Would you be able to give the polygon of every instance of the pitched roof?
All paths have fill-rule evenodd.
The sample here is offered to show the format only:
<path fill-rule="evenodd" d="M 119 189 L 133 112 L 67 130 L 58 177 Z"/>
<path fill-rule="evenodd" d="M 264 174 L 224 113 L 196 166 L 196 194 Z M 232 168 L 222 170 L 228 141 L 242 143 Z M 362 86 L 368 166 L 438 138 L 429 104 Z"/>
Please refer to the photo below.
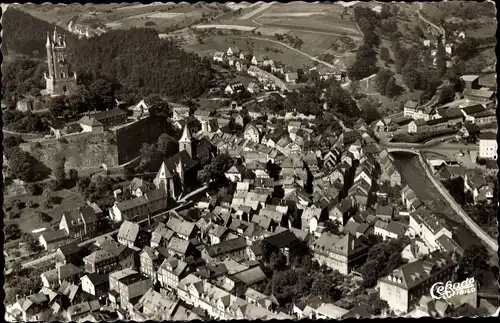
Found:
<path fill-rule="evenodd" d="M 222 242 L 214 245 L 208 246 L 206 247 L 206 251 L 210 257 L 216 257 L 216 256 L 232 252 L 238 250 L 243 249 L 247 247 L 247 244 L 245 238 L 241 237 L 239 238 L 233 239 L 225 241 Z"/>
<path fill-rule="evenodd" d="M 67 279 L 82 272 L 82 270 L 74 265 L 70 263 L 61 266 L 57 268 L 58 276 L 59 280 L 62 281 Z"/>
<path fill-rule="evenodd" d="M 107 251 L 103 250 L 97 250 L 84 258 L 84 261 L 92 263 L 98 263 L 106 260 L 115 258 L 115 255 Z"/>
<path fill-rule="evenodd" d="M 438 251 L 434 251 L 427 258 L 408 263 L 395 270 L 388 276 L 383 278 L 383 281 L 403 287 L 406 289 L 410 289 L 413 287 L 418 285 L 423 281 L 433 276 L 432 271 L 433 267 L 444 268 L 457 265 L 447 255 Z"/>
<path fill-rule="evenodd" d="M 148 204 L 148 202 L 146 198 L 142 196 L 140 197 L 134 198 L 129 200 L 125 200 L 120 202 L 118 202 L 115 204 L 118 209 L 122 212 L 133 209 L 137 207 L 143 206 Z"/>
<path fill-rule="evenodd" d="M 282 232 L 268 237 L 263 240 L 265 241 L 276 247 L 280 249 L 282 248 L 289 247 L 294 243 L 299 241 L 297 237 L 293 233 L 288 230 Z"/>
<path fill-rule="evenodd" d="M 65 230 L 50 231 L 46 230 L 48 231 L 44 231 L 41 235 L 46 242 L 48 243 L 62 240 L 67 239 L 67 234 Z"/>
<path fill-rule="evenodd" d="M 128 221 L 125 220 L 120 227 L 118 234 L 118 238 L 120 238 L 130 242 L 135 242 L 136 239 L 139 232 L 139 224 Z"/>
<path fill-rule="evenodd" d="M 127 114 L 126 112 L 118 108 L 113 108 L 112 110 L 108 110 L 99 112 L 92 115 L 90 116 L 96 119 L 97 121 L 101 121 L 107 119 L 119 116 L 126 116 Z"/>
<path fill-rule="evenodd" d="M 496 140 L 497 136 L 498 135 L 493 132 L 489 131 L 488 132 L 484 132 L 479 134 L 478 136 L 479 140 Z"/>
<path fill-rule="evenodd" d="M 81 124 L 88 126 L 93 127 L 103 126 L 104 125 L 93 117 L 90 117 L 86 115 L 80 119 L 79 119 L 78 123 Z"/>
<path fill-rule="evenodd" d="M 98 274 L 94 273 L 89 273 L 84 276 L 85 277 L 87 277 L 91 282 L 94 286 L 99 286 L 107 283 L 108 281 L 109 283 L 109 275 Z"/>
<path fill-rule="evenodd" d="M 171 216 L 167 223 L 167 227 L 174 231 L 176 233 L 185 236 L 189 237 L 195 227 L 195 223 L 179 219 Z"/>

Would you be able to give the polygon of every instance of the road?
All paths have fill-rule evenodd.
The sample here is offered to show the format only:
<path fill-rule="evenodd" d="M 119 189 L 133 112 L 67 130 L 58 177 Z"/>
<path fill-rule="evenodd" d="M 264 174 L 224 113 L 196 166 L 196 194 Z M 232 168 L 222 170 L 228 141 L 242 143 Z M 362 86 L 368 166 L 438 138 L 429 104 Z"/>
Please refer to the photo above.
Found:
<path fill-rule="evenodd" d="M 468 145 L 457 143 L 442 142 L 443 139 L 447 140 L 455 137 L 449 135 L 432 139 L 426 142 L 421 144 L 405 143 L 393 143 L 389 142 L 390 138 L 385 134 L 376 132 L 376 136 L 380 139 L 379 146 L 385 148 L 402 148 L 406 149 L 410 148 L 414 148 L 417 150 L 427 151 L 431 151 L 439 153 L 439 151 L 458 151 L 463 150 L 478 151 L 478 145 L 472 144 Z"/>
<path fill-rule="evenodd" d="M 272 3 L 266 3 L 264 4 L 263 4 L 258 8 L 243 16 L 238 19 L 241 20 L 245 20 L 250 19 L 256 15 L 264 11 L 269 8 L 274 4 Z"/>
<path fill-rule="evenodd" d="M 257 40 L 266 41 L 278 44 L 296 52 L 300 54 L 309 58 L 310 60 L 315 61 L 328 67 L 332 69 L 337 69 L 337 67 L 333 65 L 318 59 L 302 51 L 292 47 L 289 45 L 279 41 L 275 40 L 257 37 L 252 36 L 249 36 L 245 37 L 240 37 L 238 38 L 247 39 L 249 38 Z"/>
<path fill-rule="evenodd" d="M 445 45 L 446 37 L 446 33 L 444 29 L 436 25 L 428 20 L 424 17 L 422 15 L 420 11 L 423 9 L 423 3 L 419 3 L 420 8 L 417 11 L 417 13 L 420 19 L 431 26 L 439 32 L 442 36 L 442 41 L 443 45 Z"/>
<path fill-rule="evenodd" d="M 419 161 L 417 156 L 400 153 L 393 154 L 396 167 L 401 174 L 403 185 L 408 184 L 418 197 L 428 208 L 431 211 L 440 218 L 453 233 L 453 237 L 461 247 L 465 248 L 468 246 L 478 242 L 478 237 L 473 234 L 463 223 L 459 216 L 454 212 L 450 206 L 428 178 Z"/>
<path fill-rule="evenodd" d="M 79 247 L 83 247 L 95 242 L 99 239 L 103 237 L 108 237 L 110 236 L 118 233 L 119 229 L 106 233 L 101 235 L 100 236 L 89 239 L 78 244 Z M 185 206 L 191 202 L 190 201 L 186 202 L 182 202 L 184 203 L 173 208 L 163 212 L 157 214 L 151 217 L 153 219 L 159 216 L 167 214 L 172 211 L 175 211 Z M 136 223 L 141 224 L 146 222 L 150 219 L 146 219 L 138 222 Z"/>

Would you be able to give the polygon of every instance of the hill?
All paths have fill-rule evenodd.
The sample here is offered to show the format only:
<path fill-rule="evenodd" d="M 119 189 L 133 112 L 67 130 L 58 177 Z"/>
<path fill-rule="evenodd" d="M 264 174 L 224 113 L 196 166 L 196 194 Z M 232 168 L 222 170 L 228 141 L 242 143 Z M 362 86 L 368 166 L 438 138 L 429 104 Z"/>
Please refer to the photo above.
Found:
<path fill-rule="evenodd" d="M 22 11 L 15 8 L 9 7 L 2 17 L 2 26 L 3 30 L 2 37 L 2 43 L 1 47 L 3 55 L 22 55 L 34 57 L 46 57 L 45 45 L 48 32 L 52 33 L 57 26 L 34 17 Z M 68 32 L 61 30 L 59 27 L 57 31 L 65 34 L 68 45 L 74 44 L 77 40 L 76 36 Z"/>
<path fill-rule="evenodd" d="M 160 40 L 157 31 L 146 28 L 138 28 L 127 30 L 115 30 L 92 38 L 79 40 L 76 44 L 68 49 L 68 58 L 73 69 L 80 75 L 88 75 L 92 78 L 103 77 L 113 80 L 132 92 L 145 97 L 150 94 L 157 94 L 175 97 L 196 97 L 203 93 L 209 85 L 212 79 L 212 72 L 209 60 L 201 58 L 195 54 L 186 52 L 178 47 L 174 42 L 167 40 Z"/>

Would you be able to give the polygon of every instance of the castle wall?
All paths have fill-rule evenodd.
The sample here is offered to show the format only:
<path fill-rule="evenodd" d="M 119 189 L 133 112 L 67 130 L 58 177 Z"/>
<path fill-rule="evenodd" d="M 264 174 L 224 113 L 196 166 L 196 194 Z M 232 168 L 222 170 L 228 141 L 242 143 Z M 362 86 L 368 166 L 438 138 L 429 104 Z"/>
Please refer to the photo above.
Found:
<path fill-rule="evenodd" d="M 120 164 L 123 164 L 133 159 L 138 156 L 143 143 L 155 143 L 160 135 L 166 131 L 166 120 L 158 118 L 150 119 L 152 118 L 144 118 L 126 126 L 121 127 L 115 130 L 118 150 L 118 159 Z"/>
<path fill-rule="evenodd" d="M 20 144 L 20 148 L 28 152 L 48 167 L 54 168 L 57 157 L 64 156 L 66 159 L 66 169 L 75 168 L 75 169 L 99 167 L 104 163 L 109 167 L 118 166 L 118 152 L 115 135 L 110 132 L 105 133 L 82 133 L 65 136 L 60 139 L 50 139 Z"/>

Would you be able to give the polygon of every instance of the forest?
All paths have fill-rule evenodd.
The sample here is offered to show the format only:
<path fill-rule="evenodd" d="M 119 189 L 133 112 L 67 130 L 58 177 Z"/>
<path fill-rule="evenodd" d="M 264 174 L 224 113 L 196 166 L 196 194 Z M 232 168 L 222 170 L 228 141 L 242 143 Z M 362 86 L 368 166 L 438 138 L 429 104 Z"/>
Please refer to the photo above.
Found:
<path fill-rule="evenodd" d="M 2 51 L 3 55 L 25 55 L 36 58 L 42 58 L 46 57 L 46 52 L 45 48 L 47 33 L 54 31 L 55 25 L 39 19 L 15 8 L 10 7 L 2 17 Z M 57 31 L 65 34 L 68 46 L 72 46 L 78 39 L 75 35 L 63 31 L 59 27 Z"/>
<path fill-rule="evenodd" d="M 76 45 L 68 49 L 68 59 L 73 70 L 83 78 L 90 80 L 103 77 L 119 83 L 126 91 L 141 96 L 156 94 L 173 97 L 196 97 L 200 95 L 208 88 L 213 76 L 209 60 L 202 59 L 195 54 L 185 52 L 172 42 L 168 40 L 161 40 L 155 30 L 147 28 L 138 28 L 126 30 L 115 30 L 93 38 L 80 40 Z"/>
<path fill-rule="evenodd" d="M 202 59 L 195 54 L 185 52 L 171 41 L 159 39 L 157 32 L 149 27 L 136 29 L 111 31 L 102 35 L 88 39 L 78 39 L 75 35 L 65 32 L 68 49 L 68 59 L 71 70 L 77 72 L 79 83 L 87 88 L 97 81 L 105 80 L 112 88 L 121 89 L 115 94 L 123 94 L 139 97 L 155 94 L 176 98 L 197 97 L 205 91 L 212 80 L 213 75 L 209 60 Z M 16 9 L 9 8 L 2 22 L 4 28 L 2 49 L 3 53 L 24 58 L 14 60 L 4 67 L 3 93 L 5 98 L 13 97 L 14 102 L 24 93 L 38 94 L 40 87 L 44 87 L 43 74 L 47 68 L 43 59 L 46 55 L 45 46 L 47 32 L 53 32 L 55 26 Z"/>

